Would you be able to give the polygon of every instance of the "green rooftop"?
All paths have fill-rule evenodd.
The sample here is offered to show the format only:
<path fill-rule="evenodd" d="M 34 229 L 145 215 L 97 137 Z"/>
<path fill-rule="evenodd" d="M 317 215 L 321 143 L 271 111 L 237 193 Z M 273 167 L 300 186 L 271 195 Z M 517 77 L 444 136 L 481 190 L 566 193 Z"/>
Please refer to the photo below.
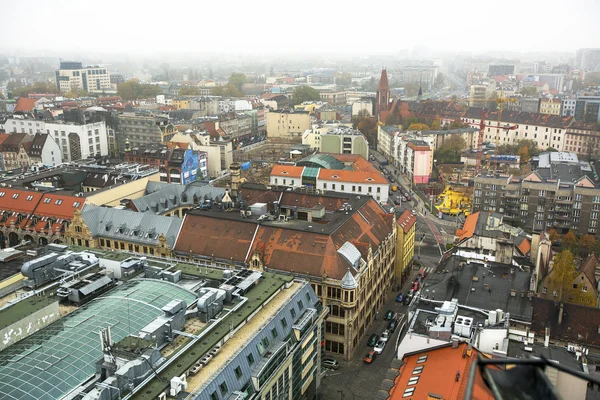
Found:
<path fill-rule="evenodd" d="M 26 316 L 34 313 L 59 300 L 53 296 L 32 296 L 12 305 L 0 310 L 0 330 L 1 330 L 21 320 Z"/>
<path fill-rule="evenodd" d="M 159 373 L 160 379 L 154 379 L 148 384 L 142 388 L 132 398 L 139 400 L 153 400 L 163 391 L 167 388 L 172 377 L 181 375 L 186 371 L 191 368 L 194 363 L 218 344 L 221 340 L 229 331 L 231 326 L 237 327 L 252 314 L 269 298 L 287 283 L 293 281 L 293 276 L 278 273 L 264 272 L 262 281 L 245 295 L 248 299 L 246 306 L 234 313 L 229 315 L 212 331 L 195 344 L 173 362 L 164 370 Z"/>
<path fill-rule="evenodd" d="M 321 168 L 337 170 L 343 170 L 346 165 L 334 157 L 328 154 L 314 154 L 309 156 L 302 159 L 296 163 L 297 166 L 301 166 L 317 168 Z"/>

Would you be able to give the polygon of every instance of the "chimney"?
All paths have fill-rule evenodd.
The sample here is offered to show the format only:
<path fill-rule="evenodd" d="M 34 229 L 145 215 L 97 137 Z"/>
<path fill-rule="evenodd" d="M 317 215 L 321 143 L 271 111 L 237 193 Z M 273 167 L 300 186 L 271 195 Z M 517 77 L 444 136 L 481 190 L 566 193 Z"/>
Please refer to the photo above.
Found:
<path fill-rule="evenodd" d="M 550 328 L 548 327 L 545 328 L 545 332 L 544 347 L 548 348 L 547 347 L 549 346 L 550 334 Z"/>
<path fill-rule="evenodd" d="M 558 324 L 560 325 L 562 322 L 564 309 L 564 305 L 561 301 L 560 305 L 558 319 Z"/>

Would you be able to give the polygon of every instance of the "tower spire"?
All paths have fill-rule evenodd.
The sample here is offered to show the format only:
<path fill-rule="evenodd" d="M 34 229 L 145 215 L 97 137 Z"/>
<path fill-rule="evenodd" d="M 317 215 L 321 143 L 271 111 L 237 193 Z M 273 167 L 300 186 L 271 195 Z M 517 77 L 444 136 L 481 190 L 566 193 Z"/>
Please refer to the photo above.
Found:
<path fill-rule="evenodd" d="M 386 114 L 389 110 L 390 91 L 389 86 L 387 72 L 385 66 L 383 66 L 379 83 L 377 91 L 376 100 L 376 115 L 379 121 L 384 121 L 386 116 L 382 117 L 382 113 Z"/>

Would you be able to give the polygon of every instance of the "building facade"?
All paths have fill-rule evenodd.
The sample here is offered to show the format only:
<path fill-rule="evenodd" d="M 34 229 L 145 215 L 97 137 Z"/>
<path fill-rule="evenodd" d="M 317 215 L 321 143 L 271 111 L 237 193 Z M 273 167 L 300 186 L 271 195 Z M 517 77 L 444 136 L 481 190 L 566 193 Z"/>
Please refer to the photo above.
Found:
<path fill-rule="evenodd" d="M 558 116 L 562 115 L 561 108 L 562 100 L 557 98 L 551 99 L 545 98 L 540 101 L 540 114 L 558 115 Z"/>
<path fill-rule="evenodd" d="M 163 116 L 159 116 L 129 113 L 123 113 L 118 116 L 118 121 L 117 144 L 118 148 L 122 153 L 125 149 L 125 140 L 129 142 L 130 147 L 134 147 L 146 145 L 166 142 L 170 140 L 176 132 L 175 127 L 169 123 L 169 119 Z"/>
<path fill-rule="evenodd" d="M 394 278 L 396 284 L 403 284 L 410 275 L 415 255 L 415 238 L 417 215 L 406 209 L 396 222 L 396 238 L 397 242 L 396 247 L 396 257 Z"/>
<path fill-rule="evenodd" d="M 130 151 L 125 151 L 123 155 L 124 161 L 149 165 L 154 166 L 159 168 L 161 182 L 182 184 L 185 185 L 195 181 L 198 177 L 199 165 L 199 153 L 191 149 L 164 145 L 160 145 L 133 147 Z"/>
<path fill-rule="evenodd" d="M 61 61 L 59 70 L 57 70 L 55 74 L 57 88 L 63 93 L 79 89 L 91 93 L 115 92 L 115 89 L 111 83 L 110 74 L 106 68 L 95 66 L 89 66 L 83 67 L 81 62 Z"/>
<path fill-rule="evenodd" d="M 338 154 L 356 154 L 361 156 L 368 161 L 369 157 L 369 145 L 367 140 L 361 132 L 350 129 L 336 129 L 332 130 L 328 130 L 326 133 L 319 135 L 320 152 Z"/>
<path fill-rule="evenodd" d="M 507 64 L 490 64 L 488 68 L 488 76 L 493 77 L 497 76 L 514 75 L 515 73 L 515 65 Z"/>
<path fill-rule="evenodd" d="M 286 139 L 290 140 L 301 141 L 302 133 L 311 128 L 310 120 L 310 116 L 308 112 L 272 112 L 267 113 L 267 125 L 266 130 L 268 138 Z"/>

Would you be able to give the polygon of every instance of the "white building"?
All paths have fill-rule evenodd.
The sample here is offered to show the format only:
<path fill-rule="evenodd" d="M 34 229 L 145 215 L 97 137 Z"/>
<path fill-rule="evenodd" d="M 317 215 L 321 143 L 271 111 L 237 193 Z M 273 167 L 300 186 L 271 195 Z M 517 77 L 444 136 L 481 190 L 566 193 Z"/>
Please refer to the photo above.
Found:
<path fill-rule="evenodd" d="M 352 115 L 353 117 L 358 115 L 361 111 L 365 111 L 368 113 L 368 117 L 373 115 L 373 104 L 371 100 L 357 100 L 359 101 L 355 101 L 352 105 Z"/>
<path fill-rule="evenodd" d="M 79 125 L 72 123 L 48 122 L 30 119 L 8 119 L 3 126 L 6 133 L 27 133 L 31 134 L 42 133 L 47 133 L 60 146 L 62 161 L 67 162 L 90 158 L 99 155 L 104 156 L 108 155 L 108 137 L 109 133 L 104 121 Z"/>
<path fill-rule="evenodd" d="M 562 98 L 561 110 L 561 114 L 563 117 L 570 116 L 574 116 L 575 112 L 576 105 L 577 99 L 575 98 L 564 98 L 563 100 Z"/>
<path fill-rule="evenodd" d="M 66 61 L 60 63 L 60 68 L 56 72 L 56 80 L 57 88 L 62 92 L 68 92 L 72 90 L 82 89 L 90 93 L 116 92 L 116 87 L 110 82 L 110 74 L 106 68 L 95 66 L 91 66 L 83 67 L 81 62 L 74 62 Z"/>
<path fill-rule="evenodd" d="M 59 146 L 52 136 L 46 133 L 36 133 L 33 140 L 29 153 L 30 163 L 40 163 L 46 166 L 56 166 L 62 164 L 62 154 Z"/>
<path fill-rule="evenodd" d="M 361 171 L 337 170 L 322 168 L 313 168 L 301 166 L 274 165 L 270 177 L 270 184 L 279 186 L 298 187 L 305 186 L 318 190 L 339 192 L 357 195 L 368 195 L 382 203 L 387 203 L 390 187 L 389 182 L 377 171 Z"/>

